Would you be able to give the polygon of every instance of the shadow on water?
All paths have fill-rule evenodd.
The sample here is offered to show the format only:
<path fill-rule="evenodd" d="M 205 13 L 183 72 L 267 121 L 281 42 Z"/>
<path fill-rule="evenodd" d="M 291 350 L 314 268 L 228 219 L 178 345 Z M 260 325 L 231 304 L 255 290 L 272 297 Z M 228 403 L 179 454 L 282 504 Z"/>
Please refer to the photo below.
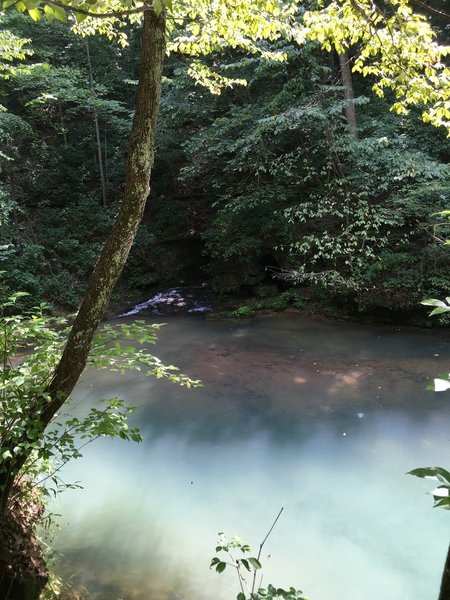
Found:
<path fill-rule="evenodd" d="M 204 387 L 190 392 L 134 374 L 120 377 L 103 372 L 89 372 L 76 392 L 81 399 L 94 388 L 99 397 L 118 394 L 140 408 L 135 418 L 145 437 L 142 445 L 103 440 L 87 451 L 85 458 L 67 468 L 66 478 L 83 481 L 85 492 L 66 492 L 56 510 L 65 516 L 55 545 L 64 553 L 58 569 L 89 589 L 92 599 L 223 600 L 236 597 L 236 583 L 227 572 L 219 577 L 208 570 L 217 531 L 237 533 L 256 546 L 281 505 L 286 510 L 270 541 L 264 582 L 302 587 L 311 600 L 431 600 L 436 597 L 449 534 L 446 513 L 431 510 L 429 483 L 403 476 L 411 467 L 450 463 L 450 407 L 448 397 L 424 392 L 426 378 L 446 369 L 450 356 L 450 346 L 443 336 L 318 322 L 295 315 L 262 316 L 247 323 L 208 321 L 193 317 L 175 317 L 161 330 L 160 357 L 203 381 Z"/>

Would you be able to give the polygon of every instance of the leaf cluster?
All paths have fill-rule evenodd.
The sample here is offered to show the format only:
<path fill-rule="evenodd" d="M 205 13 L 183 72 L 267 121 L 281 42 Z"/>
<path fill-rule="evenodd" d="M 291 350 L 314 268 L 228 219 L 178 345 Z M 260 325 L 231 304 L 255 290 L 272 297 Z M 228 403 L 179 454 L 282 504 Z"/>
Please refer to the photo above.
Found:
<path fill-rule="evenodd" d="M 142 439 L 138 429 L 128 426 L 127 417 L 136 409 L 127 405 L 119 398 L 104 399 L 99 406 L 92 406 L 83 417 L 67 413 L 58 415 L 49 429 L 44 431 L 40 417 L 47 404 L 51 399 L 46 390 L 65 345 L 67 332 L 65 319 L 46 316 L 47 307 L 43 305 L 23 314 L 15 313 L 16 304 L 23 297 L 24 293 L 16 293 L 3 301 L 0 306 L 0 357 L 2 368 L 0 375 L 0 474 L 10 471 L 15 472 L 16 479 L 34 486 L 52 482 L 59 490 L 58 472 L 65 463 L 82 455 L 82 447 L 100 437 L 117 437 L 138 442 Z M 156 343 L 156 335 L 161 325 L 148 325 L 141 320 L 131 324 L 105 325 L 95 337 L 88 363 L 95 368 L 105 368 L 122 373 L 132 370 L 141 370 L 148 376 L 167 379 L 187 388 L 199 386 L 200 382 L 180 373 L 174 365 L 165 365 L 147 350 Z M 16 467 L 16 457 L 21 457 L 25 452 L 29 457 L 25 464 Z"/>
<path fill-rule="evenodd" d="M 449 192 L 450 173 L 437 143 L 434 147 L 415 138 L 422 130 L 414 116 L 399 118 L 381 113 L 386 104 L 366 97 L 367 84 L 355 78 L 355 88 L 362 94 L 356 98 L 360 135 L 357 140 L 349 136 L 343 118 L 342 88 L 335 84 L 334 73 L 325 67 L 319 54 L 310 47 L 294 51 L 286 44 L 287 61 L 276 66 L 254 60 L 243 67 L 249 84 L 247 89 L 230 91 L 207 105 L 201 92 L 197 91 L 178 69 L 170 80 L 168 111 L 163 108 L 164 160 L 181 164 L 175 183 L 177 195 L 192 201 L 187 227 L 203 238 L 208 269 L 218 289 L 225 289 L 228 271 L 234 271 L 239 286 L 239 273 L 256 269 L 263 261 L 287 280 L 328 290 L 328 295 L 353 301 L 358 308 L 366 310 L 378 305 L 396 309 L 412 308 L 427 291 L 437 295 L 446 290 L 448 260 L 435 237 L 442 229 L 433 213 L 445 207 Z M 180 126 L 184 134 L 183 152 L 170 153 L 166 144 L 172 139 L 180 140 Z M 164 193 L 164 208 L 169 214 L 171 202 Z M 238 61 L 234 55 L 229 62 L 233 70 Z M 189 98 L 181 106 L 178 98 Z"/>
<path fill-rule="evenodd" d="M 432 491 L 430 492 L 434 499 L 434 507 L 450 509 L 450 472 L 441 467 L 424 467 L 411 470 L 407 474 L 422 478 L 436 480 L 442 483 Z"/>
<path fill-rule="evenodd" d="M 251 554 L 251 548 L 238 535 L 229 540 L 220 531 L 218 541 L 215 551 L 221 555 L 213 557 L 210 565 L 210 569 L 214 568 L 217 573 L 223 573 L 227 567 L 235 569 L 240 583 L 241 591 L 236 595 L 236 600 L 307 600 L 303 595 L 302 591 L 291 587 L 287 589 L 276 587 L 270 584 L 266 587 L 256 587 L 256 579 L 257 575 L 262 568 L 260 560 L 260 551 L 258 557 L 246 555 Z M 246 574 L 248 574 L 251 581 L 247 583 Z M 239 558 L 236 558 L 236 552 L 239 552 Z"/>
<path fill-rule="evenodd" d="M 423 120 L 438 127 L 442 126 L 450 133 L 450 73 L 445 60 L 450 52 L 450 46 L 445 46 L 436 41 L 436 33 L 425 16 L 414 11 L 409 0 L 387 0 L 383 9 L 368 0 L 332 0 L 324 3 L 319 10 L 307 11 L 304 16 L 305 27 L 299 29 L 297 40 L 308 39 L 316 40 L 328 51 L 334 49 L 341 54 L 350 48 L 355 48 L 355 60 L 353 64 L 353 71 L 376 80 L 372 88 L 378 96 L 384 97 L 390 89 L 396 98 L 390 109 L 400 114 L 407 114 L 411 106 L 423 106 Z"/>

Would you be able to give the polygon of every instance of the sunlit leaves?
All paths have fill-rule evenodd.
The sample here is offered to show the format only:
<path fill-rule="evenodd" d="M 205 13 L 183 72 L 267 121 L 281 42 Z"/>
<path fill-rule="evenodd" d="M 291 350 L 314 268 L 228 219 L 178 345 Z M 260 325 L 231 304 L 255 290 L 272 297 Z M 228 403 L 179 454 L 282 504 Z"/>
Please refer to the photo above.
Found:
<path fill-rule="evenodd" d="M 10 75 L 15 73 L 15 61 L 22 60 L 34 53 L 28 46 L 30 39 L 22 38 L 3 28 L 0 32 L 0 77 L 7 77 Z M 0 14 L 0 26 L 2 26 L 3 17 Z"/>
<path fill-rule="evenodd" d="M 445 298 L 445 302 L 437 299 L 425 299 L 421 301 L 421 305 L 422 304 L 426 306 L 431 306 L 435 307 L 429 314 L 429 316 L 450 312 L 450 297 Z"/>
<path fill-rule="evenodd" d="M 227 48 L 238 48 L 251 55 L 258 55 L 270 60 L 280 61 L 286 58 L 285 54 L 259 42 L 263 40 L 275 40 L 289 35 L 290 28 L 297 10 L 296 3 L 285 0 L 245 0 L 221 1 L 213 3 L 193 0 L 174 3 L 168 19 L 169 39 L 168 49 L 194 57 L 199 57 L 222 51 Z M 244 83 L 243 78 L 232 78 L 220 72 L 220 63 L 212 69 L 196 61 L 191 64 L 190 71 L 196 82 L 202 84 L 214 93 L 219 93 L 222 88 Z"/>
<path fill-rule="evenodd" d="M 169 24 L 173 38 L 170 48 L 193 55 L 204 55 L 228 47 L 245 49 L 252 53 L 264 54 L 266 50 L 254 44 L 259 40 L 265 39 L 274 40 L 287 33 L 297 9 L 295 2 L 279 0 L 240 0 L 211 2 L 192 0 L 175 3 L 170 14 Z"/>
<path fill-rule="evenodd" d="M 356 47 L 353 71 L 377 78 L 373 88 L 380 97 L 388 90 L 393 90 L 396 99 L 391 109 L 404 115 L 412 105 L 424 105 L 423 119 L 437 126 L 442 126 L 450 130 L 450 71 L 444 60 L 450 49 L 437 43 L 435 34 L 426 18 L 412 10 L 408 0 L 389 1 L 389 12 L 383 13 L 368 0 L 331 0 L 323 8 L 307 12 L 303 15 L 304 25 L 297 22 L 299 3 L 286 0 L 241 0 L 210 2 L 206 0 L 185 0 L 179 3 L 168 0 L 154 0 L 151 7 L 158 15 L 166 9 L 169 41 L 168 49 L 195 57 L 207 55 L 229 48 L 239 48 L 250 54 L 259 55 L 272 60 L 283 60 L 286 56 L 262 44 L 261 40 L 275 40 L 281 37 L 294 38 L 301 44 L 308 39 L 318 41 L 325 50 L 342 52 L 352 46 Z M 75 15 L 75 30 L 86 36 L 98 31 L 125 44 L 126 38 L 121 28 L 124 23 L 121 13 L 133 12 L 129 17 L 134 20 L 140 19 L 139 11 L 144 9 L 144 5 L 126 0 L 100 0 L 38 3 L 34 0 L 20 0 L 14 7 L 20 11 L 27 11 L 35 21 L 44 15 L 49 19 L 67 20 L 68 13 Z M 197 67 L 191 68 L 197 82 L 203 82 L 216 94 L 221 84 L 232 85 L 242 82 L 238 79 L 227 81 L 224 75 L 211 77 L 211 71 L 201 70 Z M 7 8 L 9 0 L 3 0 L 3 9 Z M 93 13 L 104 18 L 92 18 Z"/>
<path fill-rule="evenodd" d="M 221 75 L 203 63 L 197 60 L 193 60 L 188 67 L 188 72 L 194 81 L 204 86 L 210 93 L 218 95 L 227 87 L 232 87 L 235 85 L 247 85 L 247 80 L 240 78 L 236 78 L 226 77 Z"/>
<path fill-rule="evenodd" d="M 9 0 L 0 1 L 0 10 L 6 11 L 14 9 L 20 12 L 26 12 L 35 22 L 43 18 L 49 21 L 56 20 L 68 24 L 78 33 L 82 35 L 92 35 L 98 33 L 107 36 L 110 40 L 115 39 L 117 43 L 125 45 L 127 41 L 126 35 L 122 30 L 127 21 L 120 15 L 124 11 L 132 11 L 128 18 L 134 21 L 142 18 L 143 3 L 136 2 L 129 0 L 76 0 L 70 1 L 64 0 L 58 1 L 38 2 L 34 0 L 20 0 L 11 4 Z M 99 15 L 97 18 L 91 15 Z"/>
<path fill-rule="evenodd" d="M 396 99 L 391 109 L 400 114 L 406 114 L 411 106 L 424 106 L 423 119 L 435 125 L 447 128 L 450 136 L 450 71 L 444 61 L 450 50 L 450 46 L 443 46 L 437 42 L 435 33 L 425 17 L 413 11 L 408 0 L 390 0 L 384 13 L 368 0 L 334 0 L 326 3 L 323 9 L 307 12 L 304 16 L 306 27 L 298 29 L 297 38 L 300 42 L 305 39 L 317 40 L 328 52 L 335 48 L 339 53 L 353 45 L 355 57 L 352 70 L 377 79 L 372 89 L 382 98 L 387 90 L 393 90 Z"/>
<path fill-rule="evenodd" d="M 259 54 L 275 60 L 283 59 L 281 54 L 258 45 L 259 41 L 265 39 L 274 40 L 283 35 L 287 35 L 297 9 L 295 2 L 286 0 L 241 0 L 210 2 L 206 0 L 185 0 L 181 2 L 172 2 L 172 0 L 154 0 L 150 3 L 138 2 L 131 0 L 64 0 L 39 3 L 34 0 L 21 0 L 13 6 L 20 12 L 26 11 L 34 20 L 38 20 L 44 16 L 50 20 L 55 18 L 66 22 L 71 14 L 75 19 L 74 30 L 83 35 L 90 35 L 97 32 L 107 35 L 110 39 L 115 38 L 122 44 L 126 44 L 126 38 L 121 29 L 125 22 L 125 17 L 135 22 L 142 18 L 143 10 L 154 10 L 157 15 L 166 10 L 169 41 L 169 50 L 185 53 L 191 56 L 199 56 L 222 50 L 227 47 L 241 48 L 253 54 Z M 0 7 L 7 9 L 9 0 L 3 0 Z"/>
<path fill-rule="evenodd" d="M 212 93 L 219 94 L 222 88 L 245 83 L 242 78 L 232 78 L 220 72 L 220 64 L 213 68 L 199 63 L 198 57 L 222 51 L 226 48 L 239 48 L 250 54 L 259 55 L 271 60 L 285 60 L 284 54 L 259 42 L 263 40 L 273 40 L 290 35 L 290 28 L 297 10 L 296 2 L 285 0 L 222 0 L 212 3 L 207 0 L 185 0 L 179 3 L 168 0 L 154 0 L 144 8 L 159 15 L 164 9 L 167 15 L 168 51 L 176 51 L 198 59 L 190 66 L 190 72 L 196 82 L 205 85 Z M 49 20 L 69 21 L 76 32 L 83 36 L 101 33 L 123 45 L 127 43 L 126 36 L 122 28 L 126 22 L 125 17 L 135 22 L 142 18 L 144 4 L 130 0 L 77 0 L 39 3 L 35 0 L 21 0 L 14 5 L 16 10 L 27 12 L 33 20 L 38 20 L 44 16 Z M 9 0 L 3 0 L 2 7 L 6 10 Z"/>

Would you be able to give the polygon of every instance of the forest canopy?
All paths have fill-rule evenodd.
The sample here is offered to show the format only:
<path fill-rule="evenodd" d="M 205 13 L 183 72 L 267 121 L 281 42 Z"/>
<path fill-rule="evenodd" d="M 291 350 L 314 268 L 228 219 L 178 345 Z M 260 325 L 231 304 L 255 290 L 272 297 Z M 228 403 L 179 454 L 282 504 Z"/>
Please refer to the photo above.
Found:
<path fill-rule="evenodd" d="M 239 0 L 235 2 L 158 2 L 154 9 L 167 12 L 168 56 L 166 60 L 152 197 L 126 270 L 124 284 L 138 295 L 146 288 L 182 279 L 210 279 L 218 292 L 227 293 L 264 284 L 271 273 L 301 286 L 302 295 L 320 300 L 323 296 L 362 309 L 412 309 L 424 294 L 439 298 L 448 287 L 447 256 L 441 244 L 447 225 L 436 213 L 448 207 L 448 147 L 445 141 L 449 100 L 445 5 L 437 1 L 423 5 L 404 0 L 381 4 L 359 1 L 312 3 Z M 76 306 L 121 196 L 126 142 L 133 112 L 133 97 L 137 75 L 140 19 L 149 5 L 127 2 L 4 2 L 2 20 L 4 81 L 2 123 L 2 263 L 9 266 L 3 280 L 8 289 L 22 289 L 61 306 Z M 354 108 L 355 126 L 349 127 L 348 106 Z M 418 116 L 440 127 L 435 130 L 421 124 Z M 344 96 L 350 80 L 353 97 Z M 18 160 L 26 147 L 26 161 Z"/>

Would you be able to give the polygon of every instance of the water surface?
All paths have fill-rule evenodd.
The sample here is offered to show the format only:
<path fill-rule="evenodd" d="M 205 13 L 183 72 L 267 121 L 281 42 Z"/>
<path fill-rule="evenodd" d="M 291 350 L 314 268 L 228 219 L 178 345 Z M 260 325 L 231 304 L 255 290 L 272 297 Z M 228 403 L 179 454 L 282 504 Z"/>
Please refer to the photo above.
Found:
<path fill-rule="evenodd" d="M 69 491 L 59 498 L 56 510 L 63 515 L 55 544 L 62 555 L 58 568 L 91 591 L 91 598 L 106 600 L 227 600 L 237 597 L 238 583 L 229 571 L 220 576 L 208 569 L 218 531 L 239 535 L 256 548 L 282 505 L 285 509 L 262 554 L 264 584 L 299 587 L 313 600 L 435 600 L 450 534 L 448 513 L 434 509 L 427 493 L 434 483 L 405 476 L 406 471 L 418 466 L 450 465 L 450 397 L 424 391 L 427 378 L 449 368 L 450 346 L 444 335 L 325 322 L 294 314 L 257 317 L 246 322 L 210 321 L 194 316 L 173 316 L 161 331 L 156 354 L 204 383 L 204 388 L 187 391 L 167 382 L 150 380 L 134 372 L 122 377 L 102 371 L 87 373 L 77 389 L 75 400 L 119 395 L 140 408 L 135 418 L 146 440 L 141 444 L 101 440 L 86 450 L 85 457 L 65 470 L 65 479 L 82 481 L 84 491 Z"/>

